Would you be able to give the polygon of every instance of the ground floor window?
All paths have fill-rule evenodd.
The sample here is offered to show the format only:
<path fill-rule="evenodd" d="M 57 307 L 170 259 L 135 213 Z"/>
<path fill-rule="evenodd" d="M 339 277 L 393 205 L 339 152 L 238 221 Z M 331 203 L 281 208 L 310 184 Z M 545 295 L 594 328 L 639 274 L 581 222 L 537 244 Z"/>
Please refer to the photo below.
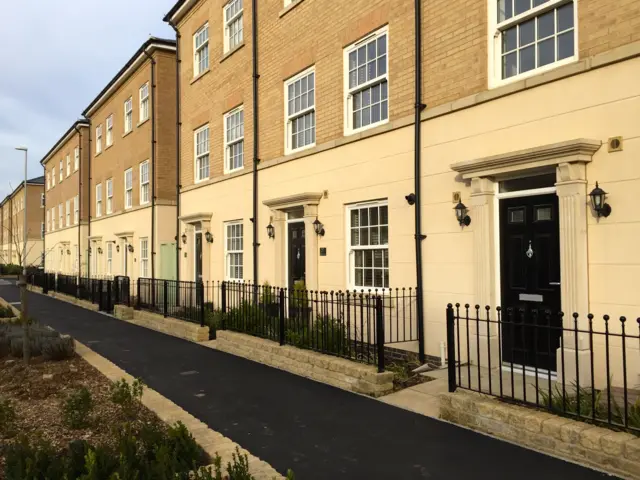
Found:
<path fill-rule="evenodd" d="M 349 269 L 349 286 L 356 288 L 389 288 L 389 258 L 388 235 L 388 206 L 386 201 L 381 201 L 354 205 L 348 207 L 349 236 L 348 241 Z"/>
<path fill-rule="evenodd" d="M 149 243 L 147 238 L 140 239 L 140 277 L 145 278 L 149 278 Z"/>
<path fill-rule="evenodd" d="M 225 249 L 226 271 L 227 280 L 243 280 L 243 226 L 242 222 L 235 221 L 237 222 L 230 222 L 225 225 Z"/>

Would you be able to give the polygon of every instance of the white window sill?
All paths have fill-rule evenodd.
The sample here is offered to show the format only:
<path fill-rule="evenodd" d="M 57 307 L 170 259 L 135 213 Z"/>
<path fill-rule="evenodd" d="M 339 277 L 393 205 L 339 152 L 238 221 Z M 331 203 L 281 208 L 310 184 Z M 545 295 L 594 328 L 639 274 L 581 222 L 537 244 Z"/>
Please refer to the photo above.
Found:
<path fill-rule="evenodd" d="M 196 82 L 206 75 L 210 72 L 210 68 L 209 68 L 195 76 L 190 82 L 190 85 L 194 84 Z"/>
<path fill-rule="evenodd" d="M 227 59 L 243 47 L 244 47 L 245 43 L 244 40 L 239 44 L 234 47 L 234 48 L 224 52 L 223 56 L 220 61 L 220 63 L 224 62 Z"/>
<path fill-rule="evenodd" d="M 279 12 L 279 18 L 281 18 L 292 10 L 304 1 L 305 0 L 292 0 L 290 4 L 285 7 L 284 9 Z"/>
<path fill-rule="evenodd" d="M 294 149 L 285 148 L 285 156 L 297 154 L 304 151 L 315 147 L 316 143 L 314 141 L 314 143 L 301 147 Z"/>
<path fill-rule="evenodd" d="M 370 124 L 364 127 L 361 127 L 357 129 L 345 129 L 344 136 L 349 136 L 364 132 L 366 131 L 389 123 L 389 118 L 385 119 L 385 120 Z"/>
<path fill-rule="evenodd" d="M 223 173 L 225 174 L 223 175 L 228 175 L 236 173 L 241 171 L 244 170 L 244 165 L 241 167 L 230 170 L 226 170 L 226 168 Z"/>
<path fill-rule="evenodd" d="M 105 148 L 105 151 L 113 147 L 113 143 L 109 145 L 108 144 Z"/>
<path fill-rule="evenodd" d="M 141 206 L 145 206 L 149 204 L 151 202 L 147 201 L 145 202 L 140 202 L 139 206 L 140 205 Z"/>
<path fill-rule="evenodd" d="M 133 132 L 133 129 L 129 130 L 131 131 L 126 132 L 122 135 L 122 139 L 123 138 L 129 135 Z"/>
<path fill-rule="evenodd" d="M 521 74 L 520 74 L 504 79 L 497 77 L 491 77 L 489 84 L 489 89 L 497 88 L 524 80 L 533 77 L 547 73 L 561 67 L 578 61 L 578 56 L 574 55 L 563 60 L 540 67 Z"/>
<path fill-rule="evenodd" d="M 147 118 L 139 122 L 136 126 L 138 128 L 140 127 L 149 121 L 149 118 Z"/>

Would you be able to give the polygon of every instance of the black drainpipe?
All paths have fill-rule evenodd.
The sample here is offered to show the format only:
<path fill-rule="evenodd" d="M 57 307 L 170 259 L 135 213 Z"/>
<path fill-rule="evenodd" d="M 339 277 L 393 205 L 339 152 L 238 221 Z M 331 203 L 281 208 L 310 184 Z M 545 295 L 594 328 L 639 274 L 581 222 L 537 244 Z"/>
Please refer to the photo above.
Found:
<path fill-rule="evenodd" d="M 79 158 L 78 181 L 78 208 L 79 212 L 78 217 L 78 271 L 78 277 L 81 277 L 81 257 L 82 253 L 81 246 L 81 234 L 82 212 L 82 189 L 83 185 L 82 178 L 82 137 L 81 130 L 76 126 L 74 127 L 78 134 L 79 142 Z"/>
<path fill-rule="evenodd" d="M 180 95 L 181 91 L 180 70 L 181 65 L 180 52 L 180 41 L 181 37 L 177 28 L 174 24 L 170 23 L 176 34 L 176 170 L 177 174 L 176 189 L 176 235 L 175 239 L 176 243 L 176 281 L 180 282 L 180 253 L 181 249 L 180 244 L 180 215 L 181 165 L 180 159 L 181 145 L 181 122 Z"/>
<path fill-rule="evenodd" d="M 92 124 L 91 120 L 87 118 L 89 125 L 88 139 L 89 143 L 88 156 L 88 193 L 88 232 L 87 255 L 87 277 L 91 277 L 91 257 L 94 252 L 90 252 L 91 244 L 90 246 L 91 228 L 91 183 L 92 179 L 91 174 L 91 162 L 92 140 L 91 130 L 92 128 Z"/>
<path fill-rule="evenodd" d="M 421 363 L 425 363 L 425 345 L 423 315 L 423 276 L 422 253 L 422 241 L 427 237 L 421 233 L 422 222 L 421 217 L 421 112 L 427 107 L 422 102 L 422 23 L 421 0 L 415 0 L 415 106 L 415 156 L 414 160 L 415 202 L 415 237 L 417 292 L 417 314 L 419 345 L 419 359 Z"/>
<path fill-rule="evenodd" d="M 144 50 L 145 55 L 151 60 L 151 120 L 152 124 L 151 153 L 152 170 L 151 215 L 151 260 L 151 278 L 155 280 L 155 262 L 156 258 L 155 237 L 155 230 L 156 220 L 155 215 L 156 193 L 156 115 L 155 92 L 156 87 L 155 76 L 156 61 L 151 54 Z M 155 299 L 155 289 L 153 293 Z M 154 282 L 151 284 L 155 286 Z"/>
<path fill-rule="evenodd" d="M 257 285 L 259 281 L 258 276 L 258 248 L 260 245 L 258 242 L 258 180 L 258 165 L 259 161 L 258 154 L 258 130 L 259 126 L 258 121 L 258 84 L 259 76 L 258 72 L 257 43 L 257 23 L 258 19 L 257 12 L 257 0 L 252 0 L 252 49 L 253 71 L 253 217 L 251 220 L 253 224 L 253 282 Z"/>
<path fill-rule="evenodd" d="M 45 182 L 43 190 L 44 192 L 44 199 L 43 206 L 44 210 L 43 217 L 44 232 L 43 239 L 42 258 L 41 259 L 43 271 L 46 271 L 45 265 L 46 259 L 46 236 L 48 232 L 47 230 L 46 217 L 47 207 L 46 196 L 47 192 L 46 181 L 46 167 L 43 163 L 43 169 Z"/>

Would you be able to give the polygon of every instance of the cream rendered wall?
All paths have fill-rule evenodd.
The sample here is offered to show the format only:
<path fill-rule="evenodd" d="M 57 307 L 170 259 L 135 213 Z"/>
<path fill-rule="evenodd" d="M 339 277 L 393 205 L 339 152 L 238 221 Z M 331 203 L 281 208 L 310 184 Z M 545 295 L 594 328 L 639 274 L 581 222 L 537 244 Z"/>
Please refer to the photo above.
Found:
<path fill-rule="evenodd" d="M 86 236 L 87 227 L 84 225 L 80 227 L 76 226 L 46 233 L 45 241 L 45 267 L 46 271 L 69 275 L 77 273 L 75 268 L 76 264 L 76 249 L 78 245 L 78 227 L 81 233 L 80 237 L 82 257 L 82 263 L 81 268 L 82 272 L 86 272 L 86 252 L 85 254 L 87 240 Z M 63 247 L 64 254 L 61 256 L 60 251 Z M 68 249 L 72 252 L 70 255 L 66 253 Z"/>

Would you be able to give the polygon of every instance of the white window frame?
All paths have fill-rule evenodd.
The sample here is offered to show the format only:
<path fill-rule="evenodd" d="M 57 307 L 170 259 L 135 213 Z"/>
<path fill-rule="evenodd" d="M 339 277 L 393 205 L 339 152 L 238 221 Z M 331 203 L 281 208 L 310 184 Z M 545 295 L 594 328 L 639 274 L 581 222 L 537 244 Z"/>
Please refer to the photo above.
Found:
<path fill-rule="evenodd" d="M 113 271 L 113 242 L 106 242 L 106 256 L 105 254 L 106 262 L 105 268 L 106 270 L 106 274 L 111 275 L 112 275 Z"/>
<path fill-rule="evenodd" d="M 211 174 L 210 137 L 210 132 L 209 125 L 207 124 L 194 131 L 194 175 L 195 183 L 197 183 L 208 180 L 210 178 Z M 198 144 L 198 135 L 206 130 L 207 132 L 207 146 L 206 153 L 204 150 L 199 156 L 197 152 Z M 207 170 L 208 172 L 208 176 L 200 176 L 200 160 L 206 156 L 207 158 L 208 166 Z"/>
<path fill-rule="evenodd" d="M 235 221 L 224 222 L 224 243 L 225 265 L 225 279 L 231 281 L 244 281 L 244 225 L 242 220 L 235 220 Z M 240 238 L 242 243 L 242 249 L 230 249 L 228 244 L 229 238 L 229 227 L 239 226 L 241 226 L 242 233 L 242 237 L 235 236 L 234 238 Z M 231 275 L 231 256 L 240 254 L 242 261 L 240 265 L 242 272 L 240 276 L 235 275 Z"/>
<path fill-rule="evenodd" d="M 102 216 L 102 183 L 100 183 L 96 185 L 95 197 L 96 195 L 96 217 L 98 218 Z"/>
<path fill-rule="evenodd" d="M 285 154 L 289 154 L 311 148 L 316 145 L 316 133 L 317 121 L 316 102 L 317 96 L 316 92 L 317 84 L 317 78 L 315 72 L 315 65 L 284 81 L 284 106 L 285 128 Z M 290 114 L 289 109 L 289 86 L 301 79 L 312 74 L 314 75 L 314 101 L 313 106 L 302 109 L 294 114 Z M 293 121 L 312 112 L 314 113 L 314 139 L 312 143 L 301 147 L 293 148 L 292 134 L 293 125 Z"/>
<path fill-rule="evenodd" d="M 51 231 L 51 227 L 50 212 L 48 209 L 46 212 L 46 229 L 48 232 Z"/>
<path fill-rule="evenodd" d="M 64 228 L 64 217 L 63 204 L 59 202 L 58 209 L 59 223 L 59 227 L 60 229 Z"/>
<path fill-rule="evenodd" d="M 488 9 L 488 53 L 489 89 L 495 88 L 535 76 L 574 62 L 578 61 L 578 0 L 551 0 L 503 22 L 498 23 L 498 0 L 486 0 L 489 2 Z M 503 79 L 502 74 L 502 31 L 530 19 L 538 16 L 547 11 L 556 9 L 563 5 L 573 2 L 574 18 L 574 55 L 538 68 Z"/>
<path fill-rule="evenodd" d="M 71 174 L 71 163 L 70 156 L 71 155 L 67 154 L 65 159 L 66 161 L 66 175 L 68 178 Z"/>
<path fill-rule="evenodd" d="M 78 170 L 79 168 L 79 162 L 80 158 L 79 147 L 75 147 L 74 152 L 74 172 Z"/>
<path fill-rule="evenodd" d="M 140 205 L 144 205 L 149 203 L 150 199 L 149 161 L 147 160 L 140 163 L 139 168 L 139 172 L 140 194 L 139 201 Z M 145 176 L 142 170 L 146 168 L 146 182 L 145 180 Z"/>
<path fill-rule="evenodd" d="M 194 54 L 193 59 L 193 66 L 194 78 L 199 76 L 210 69 L 209 40 L 209 25 L 207 21 L 203 26 L 199 28 L 193 36 L 193 50 Z M 207 34 L 205 39 L 200 46 L 196 47 L 196 38 L 206 30 Z M 203 55 L 206 50 L 206 65 L 201 66 L 201 55 Z"/>
<path fill-rule="evenodd" d="M 243 43 L 244 39 L 243 32 L 243 15 L 244 11 L 243 6 L 243 0 L 229 0 L 223 8 L 223 20 L 224 42 L 224 54 L 236 48 Z M 240 3 L 240 8 L 234 15 L 227 19 L 227 13 L 235 4 Z M 236 43 L 232 44 L 232 38 L 236 36 L 237 34 L 237 39 Z M 232 30 L 236 24 L 239 24 L 239 28 L 235 31 Z"/>
<path fill-rule="evenodd" d="M 133 205 L 133 186 L 132 169 L 130 168 L 124 172 L 124 194 L 125 198 L 124 199 L 125 209 L 131 209 Z"/>
<path fill-rule="evenodd" d="M 66 226 L 71 226 L 71 202 L 69 198 L 68 200 L 66 200 L 65 208 L 66 214 Z"/>
<path fill-rule="evenodd" d="M 111 178 L 106 180 L 106 214 L 112 214 L 113 212 L 113 179 Z"/>
<path fill-rule="evenodd" d="M 344 132 L 345 136 L 350 135 L 373 128 L 388 123 L 391 109 L 390 94 L 391 90 L 389 70 L 390 42 L 389 29 L 387 25 L 349 45 L 344 49 L 343 58 L 344 112 Z M 374 79 L 366 82 L 351 89 L 349 86 L 349 54 L 367 43 L 386 35 L 386 70 L 384 75 L 379 75 Z M 376 85 L 386 82 L 387 86 L 387 118 L 358 128 L 354 128 L 353 121 L 353 95 L 359 92 Z"/>
<path fill-rule="evenodd" d="M 96 127 L 96 155 L 100 154 L 102 151 L 102 131 L 103 127 L 102 124 L 101 124 Z"/>
<path fill-rule="evenodd" d="M 133 129 L 133 110 L 132 97 L 129 97 L 124 103 L 124 134 L 130 133 Z"/>
<path fill-rule="evenodd" d="M 74 225 L 77 225 L 79 222 L 79 195 L 76 195 L 74 198 Z"/>
<path fill-rule="evenodd" d="M 50 172 L 47 172 L 46 177 L 46 181 L 47 189 L 48 191 L 51 187 L 50 178 Z"/>
<path fill-rule="evenodd" d="M 242 105 L 224 114 L 223 122 L 223 141 L 225 154 L 224 169 L 224 173 L 226 174 L 241 170 L 244 168 L 244 106 Z M 229 136 L 228 121 L 239 113 L 242 118 L 241 131 L 240 136 L 229 142 Z M 231 156 L 231 150 L 232 146 L 242 144 L 242 165 L 235 168 L 230 168 Z"/>
<path fill-rule="evenodd" d="M 51 188 L 54 188 L 55 186 L 56 180 L 56 169 L 55 164 L 52 168 L 51 175 Z"/>
<path fill-rule="evenodd" d="M 145 238 L 140 238 L 140 278 L 149 278 L 149 241 L 148 237 L 143 237 Z M 146 244 L 146 248 L 142 248 L 144 244 Z"/>
<path fill-rule="evenodd" d="M 389 209 L 388 200 L 375 201 L 364 202 L 348 205 L 346 209 L 345 229 L 346 235 L 346 249 L 347 281 L 348 289 L 353 290 L 376 288 L 384 293 L 390 287 L 356 286 L 355 261 L 355 252 L 358 250 L 386 250 L 387 254 L 387 260 L 389 265 L 387 268 L 390 279 L 391 267 L 389 257 L 390 249 L 389 236 L 389 224 L 387 222 L 387 243 L 378 245 L 367 245 L 351 246 L 351 211 L 366 208 L 387 206 L 387 221 L 389 222 Z"/>
<path fill-rule="evenodd" d="M 45 193 L 41 193 L 41 196 L 40 207 L 43 208 L 45 207 Z"/>
<path fill-rule="evenodd" d="M 140 101 L 139 110 L 139 124 L 149 119 L 149 110 L 150 112 L 149 103 L 149 81 L 140 87 L 139 92 L 139 103 Z"/>
<path fill-rule="evenodd" d="M 59 162 L 59 183 L 62 183 L 64 179 L 64 166 L 62 158 Z"/>
<path fill-rule="evenodd" d="M 106 147 L 109 147 L 113 145 L 113 114 L 112 114 L 107 117 L 105 121 L 106 129 Z"/>
<path fill-rule="evenodd" d="M 55 206 L 51 208 L 51 230 L 54 231 L 56 230 L 56 217 Z"/>

